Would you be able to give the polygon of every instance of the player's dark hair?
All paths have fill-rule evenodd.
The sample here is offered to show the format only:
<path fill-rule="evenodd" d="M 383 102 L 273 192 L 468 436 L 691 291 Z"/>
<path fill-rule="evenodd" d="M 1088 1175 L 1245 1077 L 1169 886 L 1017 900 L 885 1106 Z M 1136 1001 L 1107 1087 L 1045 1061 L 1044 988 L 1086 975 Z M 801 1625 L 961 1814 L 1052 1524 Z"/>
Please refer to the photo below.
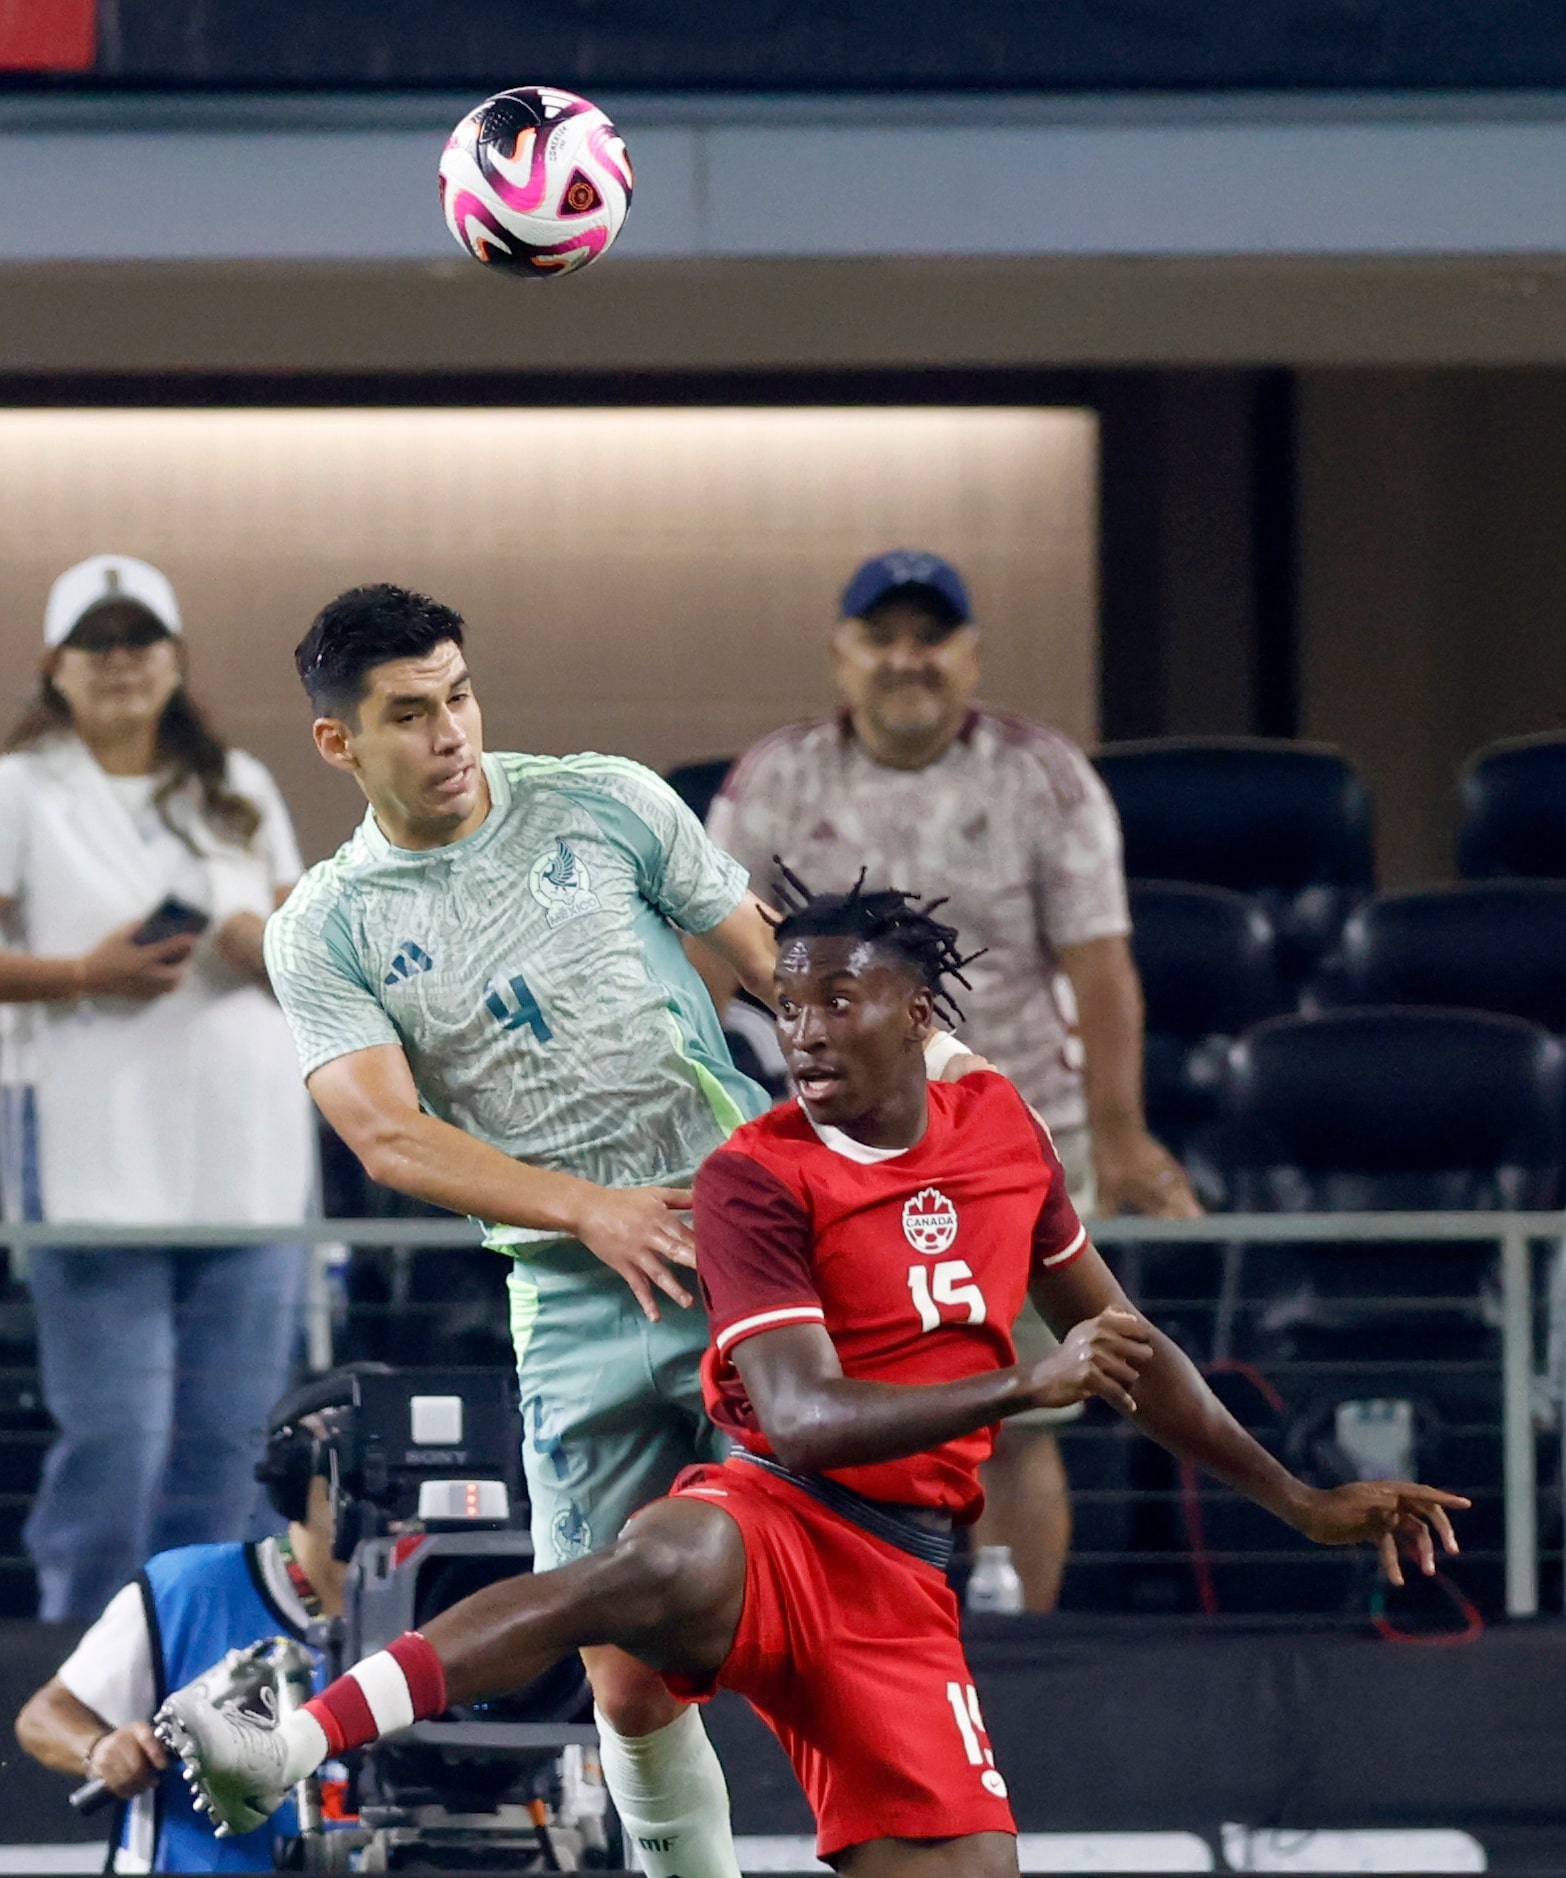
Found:
<path fill-rule="evenodd" d="M 865 890 L 866 870 L 862 868 L 854 887 L 847 893 L 814 894 L 779 856 L 772 857 L 777 870 L 773 890 L 782 915 L 772 923 L 779 946 L 791 939 L 810 937 L 856 938 L 890 955 L 933 994 L 938 1012 L 950 1023 L 964 1014 L 946 987 L 948 979 L 972 989 L 963 969 L 984 953 L 960 954 L 957 929 L 935 919 L 932 914 L 947 902 L 945 896 L 918 904 L 911 894 L 894 888 Z"/>
<path fill-rule="evenodd" d="M 317 714 L 352 720 L 367 690 L 366 675 L 375 666 L 393 659 L 424 657 L 446 640 L 463 645 L 464 623 L 460 614 L 427 596 L 392 584 L 380 583 L 348 589 L 322 609 L 295 650 L 296 668 Z"/>

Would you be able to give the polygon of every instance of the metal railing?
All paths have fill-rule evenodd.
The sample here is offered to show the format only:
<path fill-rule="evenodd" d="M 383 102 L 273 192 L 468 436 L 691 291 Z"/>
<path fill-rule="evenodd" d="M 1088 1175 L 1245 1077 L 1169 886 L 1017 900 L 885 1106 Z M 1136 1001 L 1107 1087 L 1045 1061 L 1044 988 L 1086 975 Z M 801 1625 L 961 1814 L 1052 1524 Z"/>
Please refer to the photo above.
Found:
<path fill-rule="evenodd" d="M 1091 1221 L 1093 1239 L 1106 1250 L 1161 1246 L 1250 1248 L 1299 1243 L 1360 1247 L 1422 1241 L 1499 1251 L 1505 1606 L 1511 1616 L 1531 1616 L 1539 1610 L 1538 1487 L 1534 1403 L 1536 1305 L 1531 1248 L 1541 1242 L 1557 1246 L 1566 1238 L 1566 1217 L 1555 1213 L 1388 1212 L 1356 1214 L 1216 1214 L 1194 1220 L 1159 1220 L 1126 1216 Z M 275 1226 L 114 1227 L 0 1222 L 0 1243 L 24 1255 L 34 1247 L 79 1250 L 124 1247 L 203 1248 L 271 1241 L 304 1243 L 315 1249 L 307 1295 L 307 1339 L 311 1366 L 324 1369 L 333 1361 L 333 1300 L 327 1281 L 327 1261 L 344 1246 L 357 1250 L 392 1249 L 407 1252 L 480 1247 L 481 1231 L 469 1220 L 434 1218 L 331 1219 Z"/>
<path fill-rule="evenodd" d="M 1199 1220 L 1156 1220 L 1129 1216 L 1092 1221 L 1093 1239 L 1103 1247 L 1164 1244 L 1245 1245 L 1303 1243 L 1365 1246 L 1414 1241 L 1469 1245 L 1480 1251 L 1499 1247 L 1505 1578 L 1507 1615 L 1530 1616 L 1539 1610 L 1539 1563 L 1536 1442 L 1533 1423 L 1534 1317 L 1531 1247 L 1535 1242 L 1559 1242 L 1566 1233 L 1566 1218 L 1557 1213 L 1388 1212 L 1356 1214 L 1215 1214 Z"/>

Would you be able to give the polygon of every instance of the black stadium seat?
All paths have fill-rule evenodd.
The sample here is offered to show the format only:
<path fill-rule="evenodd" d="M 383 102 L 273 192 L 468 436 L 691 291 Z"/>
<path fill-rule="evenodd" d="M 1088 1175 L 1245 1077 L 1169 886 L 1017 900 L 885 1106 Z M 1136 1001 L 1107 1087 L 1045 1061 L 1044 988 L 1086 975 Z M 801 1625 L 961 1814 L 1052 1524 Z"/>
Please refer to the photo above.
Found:
<path fill-rule="evenodd" d="M 1566 1046 L 1539 1026 L 1508 1015 L 1377 1006 L 1268 1020 L 1230 1049 L 1222 1091 L 1222 1169 L 1233 1208 L 1275 1212 L 1549 1209 L 1560 1204 Z M 1237 1350 L 1283 1397 L 1276 1435 L 1292 1465 L 1320 1485 L 1351 1477 L 1365 1467 L 1363 1435 L 1403 1425 L 1408 1439 L 1389 1465 L 1475 1495 L 1464 1523 L 1464 1556 L 1451 1568 L 1467 1593 L 1491 1608 L 1501 1604 L 1501 1367 L 1494 1301 L 1494 1250 L 1439 1241 L 1362 1243 L 1249 1244 L 1231 1268 L 1241 1311 Z M 1220 1567 L 1224 1608 L 1329 1608 L 1347 1594 L 1341 1572 L 1303 1555 L 1266 1584 L 1253 1572 Z M 1207 1543 L 1220 1552 L 1274 1543 L 1251 1508 L 1226 1503 L 1208 1520 Z"/>
<path fill-rule="evenodd" d="M 1372 806 L 1367 790 L 1353 768 L 1331 747 L 1280 740 L 1192 738 L 1106 746 L 1095 759 L 1121 816 L 1128 877 L 1220 886 L 1256 895 L 1272 917 L 1278 934 L 1281 968 L 1294 981 L 1335 941 L 1347 912 L 1374 889 Z"/>
<path fill-rule="evenodd" d="M 1566 737 L 1552 734 L 1501 741 L 1478 752 L 1466 764 L 1460 784 L 1461 814 L 1457 846 L 1458 873 L 1465 879 L 1479 880 L 1514 877 L 1566 879 Z"/>
<path fill-rule="evenodd" d="M 701 821 L 705 822 L 712 802 L 722 785 L 735 759 L 730 756 L 678 765 L 667 772 L 666 779 L 676 793 Z"/>
<path fill-rule="evenodd" d="M 1133 948 L 1145 998 L 1145 1086 L 1149 1122 L 1155 1133 L 1178 1155 L 1190 1133 L 1211 1118 L 1218 1066 L 1228 1042 L 1285 1006 L 1275 971 L 1273 926 L 1255 899 L 1227 889 L 1157 881 L 1133 881 L 1130 886 Z"/>
<path fill-rule="evenodd" d="M 1542 1027 L 1520 1018 L 1479 1012 L 1377 1006 L 1267 1020 L 1230 1048 L 1222 1085 L 1223 1156 L 1230 1203 L 1235 1210 L 1302 1211 L 1542 1209 L 1557 1204 L 1561 1171 L 1566 1049 Z"/>
<path fill-rule="evenodd" d="M 1497 880 L 1382 895 L 1361 908 L 1347 921 L 1339 948 L 1312 987 L 1312 1000 L 1321 1005 L 1380 1004 L 1472 1009 L 1526 1018 L 1557 1034 L 1566 1033 L 1566 880 Z"/>

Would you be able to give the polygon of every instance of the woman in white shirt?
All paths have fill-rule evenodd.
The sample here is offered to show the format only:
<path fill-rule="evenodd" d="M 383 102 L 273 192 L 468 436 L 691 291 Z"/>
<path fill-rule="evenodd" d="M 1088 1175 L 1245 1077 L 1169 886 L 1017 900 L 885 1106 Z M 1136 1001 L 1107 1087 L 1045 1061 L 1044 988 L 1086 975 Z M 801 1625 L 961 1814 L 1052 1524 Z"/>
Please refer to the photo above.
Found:
<path fill-rule="evenodd" d="M 288 816 L 271 777 L 253 757 L 223 748 L 187 694 L 180 614 L 171 585 L 152 566 L 106 554 L 66 571 L 48 597 L 42 686 L 0 759 L 0 908 L 15 948 L 0 951 L 0 1003 L 10 1007 L 5 1078 L 28 1091 L 7 1113 L 26 1117 L 24 1185 L 26 1212 L 51 1222 L 120 1225 L 289 1224 L 305 1217 L 314 1191 L 314 1134 L 286 1023 L 267 990 L 261 953 L 263 922 L 302 871 Z M 277 1243 L 192 1251 L 149 1249 L 35 1251 L 29 1260 L 45 1400 L 60 1429 L 23 1536 L 38 1573 L 43 1619 L 90 1621 L 149 1555 L 178 1545 L 244 1538 L 257 1500 L 251 1468 L 296 1349 L 302 1277 L 300 1248 Z M 141 924 L 171 896 L 208 916 L 205 931 L 138 944 Z"/>

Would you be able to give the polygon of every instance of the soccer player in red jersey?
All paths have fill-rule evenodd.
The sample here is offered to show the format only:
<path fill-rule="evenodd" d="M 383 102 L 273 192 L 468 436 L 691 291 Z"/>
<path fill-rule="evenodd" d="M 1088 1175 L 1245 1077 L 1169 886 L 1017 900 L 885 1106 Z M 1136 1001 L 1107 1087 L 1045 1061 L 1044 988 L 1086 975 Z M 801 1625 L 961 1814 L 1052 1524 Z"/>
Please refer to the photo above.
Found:
<path fill-rule="evenodd" d="M 1072 1210 L 1051 1140 L 1009 1083 L 992 1072 L 929 1085 L 922 1053 L 947 973 L 961 973 L 954 932 L 894 892 L 796 895 L 778 928 L 778 1024 L 799 1098 L 742 1128 L 702 1166 L 695 1183 L 698 1266 L 715 1335 L 704 1368 L 709 1411 L 739 1445 L 725 1464 L 687 1469 L 669 1497 L 638 1512 L 613 1548 L 551 1572 L 505 1580 L 459 1603 L 364 1662 L 279 1726 L 212 1705 L 195 1684 L 166 1703 L 158 1725 L 220 1823 L 247 1830 L 319 1762 L 461 1702 L 527 1686 L 570 1649 L 616 1643 L 663 1673 L 674 1692 L 699 1699 L 720 1684 L 746 1694 L 783 1742 L 817 1815 L 819 1854 L 855 1878 L 1002 1878 L 1017 1871 L 1013 1821 L 960 1644 L 957 1607 L 943 1572 L 954 1525 L 973 1520 L 982 1501 L 977 1475 L 996 1424 L 1011 1413 L 1101 1396 L 1157 1438 L 1322 1544 L 1378 1543 L 1387 1577 L 1401 1583 L 1400 1544 L 1432 1573 L 1437 1544 L 1457 1550 L 1447 1511 L 1468 1502 L 1433 1488 L 1378 1480 L 1319 1491 L 1297 1480 L 1228 1415 L 1181 1352 L 1130 1306 Z M 1008 1330 L 1028 1287 L 1063 1343 L 1051 1356 L 1018 1366 Z"/>

